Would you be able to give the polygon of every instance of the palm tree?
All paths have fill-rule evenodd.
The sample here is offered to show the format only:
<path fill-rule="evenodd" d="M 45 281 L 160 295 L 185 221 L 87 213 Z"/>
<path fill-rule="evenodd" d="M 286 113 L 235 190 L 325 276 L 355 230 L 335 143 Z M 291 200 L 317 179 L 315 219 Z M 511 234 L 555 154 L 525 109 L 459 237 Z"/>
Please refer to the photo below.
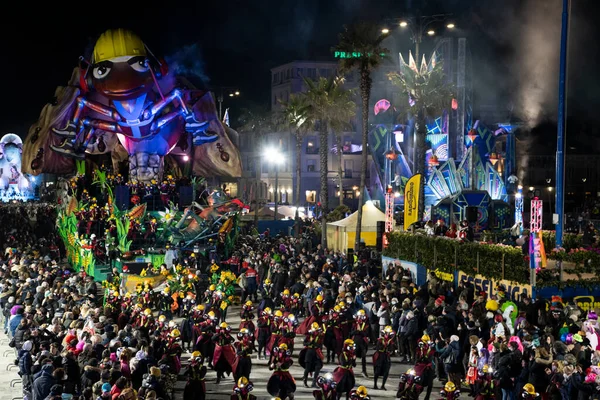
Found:
<path fill-rule="evenodd" d="M 329 128 L 341 128 L 350 121 L 348 109 L 356 107 L 350 100 L 350 93 L 342 88 L 344 82 L 343 78 L 337 77 L 325 78 L 321 77 L 319 80 L 315 81 L 305 78 L 304 81 L 307 87 L 307 91 L 302 94 L 308 107 L 306 109 L 308 121 L 317 125 L 319 134 L 320 178 L 320 196 L 322 219 L 322 231 L 321 244 L 324 249 L 326 246 L 326 217 L 328 210 L 328 154 L 329 150 L 328 146 Z"/>
<path fill-rule="evenodd" d="M 296 156 L 296 184 L 295 193 L 296 217 L 298 219 L 300 203 L 301 179 L 302 167 L 301 163 L 302 147 L 304 136 L 309 126 L 308 119 L 308 105 L 304 96 L 297 94 L 292 94 L 287 103 L 282 103 L 283 107 L 280 114 L 282 124 L 292 130 L 295 138 Z"/>
<path fill-rule="evenodd" d="M 241 112 L 239 119 L 241 126 L 238 130 L 243 133 L 247 133 L 252 135 L 252 143 L 256 162 L 255 167 L 255 184 L 253 200 L 255 202 L 254 217 L 254 227 L 258 230 L 258 217 L 260 209 L 260 200 L 259 196 L 262 170 L 262 148 L 265 135 L 274 131 L 274 121 L 272 113 L 266 108 L 262 107 L 251 109 L 246 109 Z"/>
<path fill-rule="evenodd" d="M 426 121 L 437 117 L 449 106 L 454 92 L 452 85 L 448 84 L 441 63 L 436 63 L 434 54 L 428 66 L 424 58 L 419 70 L 413 63 L 409 66 L 402 59 L 401 72 L 394 72 L 387 74 L 390 81 L 407 95 L 411 110 L 415 118 L 416 140 L 415 167 L 413 173 L 421 173 L 424 177 L 427 127 Z M 421 193 L 419 197 L 419 220 L 423 219 L 424 205 L 424 184 L 421 184 Z"/>
<path fill-rule="evenodd" d="M 330 121 L 331 130 L 333 131 L 336 142 L 336 150 L 338 158 L 338 175 L 339 197 L 339 205 L 344 206 L 343 173 L 343 149 L 342 138 L 343 132 L 351 128 L 351 120 L 356 116 L 356 105 L 353 99 L 354 95 L 354 90 L 345 90 L 340 87 L 330 93 L 331 101 L 335 106 L 335 110 L 331 111 L 336 114 L 336 118 Z"/>
<path fill-rule="evenodd" d="M 381 32 L 380 27 L 372 23 L 360 22 L 344 27 L 344 31 L 339 34 L 339 43 L 333 50 L 353 53 L 353 57 L 340 59 L 340 68 L 342 72 L 357 70 L 360 77 L 359 85 L 362 104 L 361 110 L 362 114 L 362 158 L 359 201 L 355 243 L 355 250 L 359 249 L 361 235 L 362 209 L 366 187 L 366 180 L 368 157 L 368 129 L 369 103 L 372 84 L 371 72 L 382 64 L 388 50 L 382 47 L 381 43 L 385 37 Z"/>

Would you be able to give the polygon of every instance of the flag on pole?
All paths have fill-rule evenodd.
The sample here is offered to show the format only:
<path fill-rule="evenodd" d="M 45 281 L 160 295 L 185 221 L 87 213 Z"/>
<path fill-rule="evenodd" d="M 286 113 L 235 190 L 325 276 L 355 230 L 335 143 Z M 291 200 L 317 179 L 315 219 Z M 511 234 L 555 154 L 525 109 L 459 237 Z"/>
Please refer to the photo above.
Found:
<path fill-rule="evenodd" d="M 230 125 L 229 113 L 228 111 L 229 109 L 227 108 L 224 114 L 223 119 L 223 123 L 229 127 Z"/>

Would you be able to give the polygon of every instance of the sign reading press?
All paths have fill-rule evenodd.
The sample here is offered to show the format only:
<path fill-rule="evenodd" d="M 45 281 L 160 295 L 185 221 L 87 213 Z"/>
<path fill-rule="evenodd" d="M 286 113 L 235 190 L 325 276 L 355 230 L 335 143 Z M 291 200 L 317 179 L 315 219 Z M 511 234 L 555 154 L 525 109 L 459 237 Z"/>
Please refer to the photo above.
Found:
<path fill-rule="evenodd" d="M 518 301 L 525 295 L 531 298 L 532 290 L 532 286 L 528 284 L 521 284 L 506 280 L 497 280 L 489 279 L 480 275 L 470 276 L 461 271 L 458 271 L 458 282 L 463 283 L 470 282 L 474 285 L 477 292 L 482 291 L 486 292 L 489 296 L 498 294 L 498 288 L 503 285 L 506 290 L 507 297 L 514 301 Z"/>

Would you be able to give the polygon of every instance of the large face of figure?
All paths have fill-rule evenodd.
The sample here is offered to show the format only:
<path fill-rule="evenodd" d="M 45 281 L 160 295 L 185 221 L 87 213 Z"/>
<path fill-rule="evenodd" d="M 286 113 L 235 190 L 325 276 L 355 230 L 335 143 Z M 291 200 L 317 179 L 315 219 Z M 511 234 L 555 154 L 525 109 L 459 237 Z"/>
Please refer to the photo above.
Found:
<path fill-rule="evenodd" d="M 5 160 L 8 164 L 15 165 L 20 164 L 21 158 L 21 151 L 19 147 L 15 145 L 11 144 L 6 144 L 4 148 L 3 152 Z"/>
<path fill-rule="evenodd" d="M 100 36 L 94 48 L 93 65 L 91 71 L 91 77 L 93 85 L 96 90 L 112 100 L 127 100 L 137 98 L 151 90 L 154 84 L 152 73 L 147 56 L 147 52 L 143 42 L 138 36 L 131 32 L 123 29 L 108 30 Z"/>

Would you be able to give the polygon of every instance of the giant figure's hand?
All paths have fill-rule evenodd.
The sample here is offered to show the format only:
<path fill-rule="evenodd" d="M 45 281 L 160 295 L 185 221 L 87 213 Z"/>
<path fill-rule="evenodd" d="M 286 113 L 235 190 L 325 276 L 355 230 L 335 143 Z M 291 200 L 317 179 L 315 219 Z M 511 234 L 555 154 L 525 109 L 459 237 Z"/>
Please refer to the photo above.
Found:
<path fill-rule="evenodd" d="M 219 136 L 215 134 L 210 134 L 206 132 L 206 131 L 209 126 L 209 121 L 198 122 L 193 114 L 190 114 L 185 117 L 185 127 L 186 131 L 192 134 L 192 140 L 194 146 L 198 146 L 215 141 Z"/>

